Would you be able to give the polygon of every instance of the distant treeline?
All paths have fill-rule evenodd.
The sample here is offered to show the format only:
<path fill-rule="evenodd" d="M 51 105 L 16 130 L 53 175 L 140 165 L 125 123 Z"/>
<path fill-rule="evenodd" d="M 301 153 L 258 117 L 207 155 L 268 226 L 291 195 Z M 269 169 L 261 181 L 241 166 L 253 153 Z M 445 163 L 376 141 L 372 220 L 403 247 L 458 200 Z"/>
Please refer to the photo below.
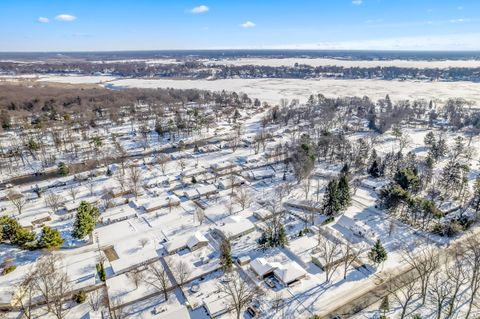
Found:
<path fill-rule="evenodd" d="M 0 62 L 0 74 L 75 74 L 86 75 L 107 74 L 120 77 L 146 77 L 202 79 L 211 78 L 225 79 L 232 78 L 292 78 L 296 79 L 315 78 L 358 79 L 374 79 L 395 80 L 410 79 L 432 81 L 480 81 L 480 68 L 421 68 L 389 67 L 369 67 L 313 66 L 307 65 L 281 66 L 264 66 L 244 65 L 240 66 L 226 65 L 218 65 L 212 62 L 207 65 L 199 61 L 185 62 L 173 64 L 151 64 L 141 61 L 93 63 L 83 61 L 77 62 L 58 62 L 30 63 Z"/>

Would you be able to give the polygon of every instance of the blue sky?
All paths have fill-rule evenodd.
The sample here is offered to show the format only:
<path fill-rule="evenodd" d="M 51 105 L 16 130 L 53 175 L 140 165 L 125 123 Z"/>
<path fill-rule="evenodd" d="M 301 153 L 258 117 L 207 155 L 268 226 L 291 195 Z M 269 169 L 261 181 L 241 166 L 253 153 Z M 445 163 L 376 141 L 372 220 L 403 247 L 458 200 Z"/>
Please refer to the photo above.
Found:
<path fill-rule="evenodd" d="M 0 0 L 0 51 L 90 51 L 115 50 L 196 49 L 238 48 L 243 49 L 362 49 L 421 50 L 480 50 L 480 1 L 476 0 L 304 0 L 218 0 L 206 1 L 170 0 Z"/>

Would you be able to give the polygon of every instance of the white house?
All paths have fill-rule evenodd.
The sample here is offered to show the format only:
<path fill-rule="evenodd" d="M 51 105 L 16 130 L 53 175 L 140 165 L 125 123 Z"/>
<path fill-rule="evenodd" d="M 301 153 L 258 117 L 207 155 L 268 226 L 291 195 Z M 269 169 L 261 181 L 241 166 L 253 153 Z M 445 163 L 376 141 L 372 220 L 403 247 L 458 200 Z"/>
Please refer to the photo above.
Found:
<path fill-rule="evenodd" d="M 287 262 L 289 263 L 279 265 L 273 272 L 276 279 L 286 286 L 290 285 L 300 280 L 305 277 L 307 273 L 299 264 L 294 261 Z"/>
<path fill-rule="evenodd" d="M 183 249 L 187 248 L 191 251 L 193 251 L 208 245 L 208 239 L 204 235 L 199 232 L 196 232 L 192 235 L 182 236 L 176 237 L 171 240 L 163 244 L 168 254 L 173 254 Z"/>
<path fill-rule="evenodd" d="M 137 216 L 137 213 L 135 209 L 131 207 L 127 204 L 126 204 L 124 205 L 123 205 L 107 209 L 107 210 L 100 215 L 100 218 L 103 224 L 108 224 L 125 220 L 132 218 Z"/>
<path fill-rule="evenodd" d="M 258 277 L 262 279 L 272 274 L 277 267 L 281 266 L 280 263 L 276 262 L 270 262 L 265 259 L 266 258 L 259 257 L 261 258 L 257 258 L 250 262 L 250 266 L 253 271 Z"/>
<path fill-rule="evenodd" d="M 138 206 L 143 207 L 146 212 L 150 212 L 164 208 L 170 207 L 173 206 L 177 206 L 180 204 L 180 200 L 177 196 L 173 195 L 170 195 L 172 196 L 151 198 L 143 200 Z"/>
<path fill-rule="evenodd" d="M 238 238 L 255 230 L 255 225 L 247 219 L 243 217 L 239 216 L 230 216 L 225 218 L 219 222 L 219 226 L 216 226 L 212 231 L 219 236 L 224 239 L 228 239 L 232 240 Z"/>

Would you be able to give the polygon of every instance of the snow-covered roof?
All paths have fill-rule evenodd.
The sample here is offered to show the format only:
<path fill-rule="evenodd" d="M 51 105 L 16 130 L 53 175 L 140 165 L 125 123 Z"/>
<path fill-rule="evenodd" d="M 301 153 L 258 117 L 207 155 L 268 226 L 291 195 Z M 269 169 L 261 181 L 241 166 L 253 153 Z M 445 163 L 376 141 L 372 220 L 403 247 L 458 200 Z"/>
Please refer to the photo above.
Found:
<path fill-rule="evenodd" d="M 184 306 L 179 307 L 179 308 L 165 312 L 156 317 L 158 319 L 191 319 L 188 309 Z"/>
<path fill-rule="evenodd" d="M 51 218 L 49 213 L 47 212 L 37 214 L 28 216 L 21 218 L 18 220 L 19 224 L 23 227 L 31 227 L 36 223 L 41 222 L 45 220 L 49 220 Z"/>
<path fill-rule="evenodd" d="M 100 215 L 104 223 L 105 222 L 110 222 L 122 220 L 130 218 L 136 215 L 136 210 L 127 204 L 119 206 L 108 209 Z"/>
<path fill-rule="evenodd" d="M 209 184 L 207 185 L 201 186 L 196 188 L 196 189 L 200 196 L 203 196 L 209 194 L 214 193 L 218 191 L 215 185 Z"/>
<path fill-rule="evenodd" d="M 251 267 L 257 275 L 262 277 L 271 272 L 276 268 L 280 266 L 280 264 L 276 262 L 270 262 L 265 259 L 266 258 L 260 257 L 250 262 Z"/>
<path fill-rule="evenodd" d="M 221 298 L 219 299 L 213 301 L 205 302 L 204 303 L 205 309 L 206 309 L 209 315 L 213 318 L 225 313 L 228 312 L 229 308 L 229 303 L 227 299 L 228 298 Z"/>
<path fill-rule="evenodd" d="M 159 257 L 156 251 L 151 249 L 143 249 L 138 252 L 116 260 L 110 262 L 112 269 L 115 274 L 120 274 L 133 268 L 139 265 L 146 264 L 157 259 Z"/>
<path fill-rule="evenodd" d="M 253 212 L 254 216 L 262 220 L 266 219 L 272 216 L 272 212 L 266 209 L 262 208 L 259 209 Z"/>
<path fill-rule="evenodd" d="M 305 276 L 306 272 L 298 263 L 294 261 L 291 261 L 285 264 L 281 264 L 278 268 L 274 270 L 274 274 L 282 283 L 287 284 L 288 284 Z"/>
<path fill-rule="evenodd" d="M 255 225 L 247 219 L 243 217 L 239 216 L 229 216 L 220 221 L 219 224 L 221 226 L 216 226 L 215 229 L 222 234 L 226 238 L 234 238 L 238 237 L 255 229 Z"/>
<path fill-rule="evenodd" d="M 151 211 L 156 210 L 167 207 L 170 205 L 177 206 L 180 202 L 180 201 L 178 197 L 174 195 L 170 195 L 172 196 L 164 197 L 149 198 L 144 200 L 143 200 L 138 204 L 141 206 L 147 211 Z"/>
<path fill-rule="evenodd" d="M 186 248 L 192 249 L 194 247 L 199 243 L 203 243 L 208 242 L 208 240 L 204 235 L 199 232 L 195 232 L 193 235 L 181 236 L 176 237 L 171 240 L 170 240 L 163 244 L 165 248 L 169 254 L 177 251 L 181 249 Z"/>

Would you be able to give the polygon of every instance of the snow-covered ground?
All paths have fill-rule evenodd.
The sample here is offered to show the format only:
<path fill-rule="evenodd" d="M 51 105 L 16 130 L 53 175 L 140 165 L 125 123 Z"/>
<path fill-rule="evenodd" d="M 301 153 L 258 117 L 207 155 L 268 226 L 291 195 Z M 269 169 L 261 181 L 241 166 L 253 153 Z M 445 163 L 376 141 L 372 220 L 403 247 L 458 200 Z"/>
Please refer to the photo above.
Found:
<path fill-rule="evenodd" d="M 373 99 L 384 98 L 388 93 L 393 100 L 410 99 L 423 99 L 444 100 L 461 96 L 467 100 L 480 101 L 480 84 L 469 82 L 434 82 L 412 81 L 363 80 L 303 79 L 222 79 L 210 81 L 206 80 L 182 80 L 160 79 L 120 79 L 108 82 L 108 87 L 115 88 L 161 88 L 194 89 L 218 91 L 224 90 L 242 92 L 270 103 L 277 103 L 281 98 L 297 99 L 304 103 L 309 95 L 321 93 L 328 97 L 341 96 L 367 96 Z"/>

